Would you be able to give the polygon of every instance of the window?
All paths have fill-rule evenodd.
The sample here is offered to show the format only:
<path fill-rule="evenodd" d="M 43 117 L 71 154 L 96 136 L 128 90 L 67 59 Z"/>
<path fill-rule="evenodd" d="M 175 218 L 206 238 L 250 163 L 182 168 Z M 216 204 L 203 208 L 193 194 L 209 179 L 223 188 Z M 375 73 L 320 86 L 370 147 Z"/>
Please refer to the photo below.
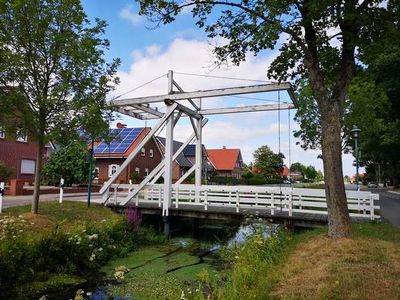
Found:
<path fill-rule="evenodd" d="M 141 150 L 141 156 L 145 157 L 143 156 L 145 156 L 145 151 L 146 153 L 144 146 Z"/>
<path fill-rule="evenodd" d="M 35 174 L 35 168 L 36 162 L 37 161 L 33 160 L 22 159 L 21 162 L 21 169 L 20 173 L 23 174 Z"/>
<path fill-rule="evenodd" d="M 154 156 L 154 152 L 152 148 L 151 150 L 150 148 L 149 153 L 150 158 L 153 158 Z"/>
<path fill-rule="evenodd" d="M 119 165 L 113 164 L 111 165 L 109 165 L 109 177 L 113 176 L 118 170 L 119 169 Z"/>
<path fill-rule="evenodd" d="M 147 168 L 145 168 L 145 176 L 148 176 L 149 172 L 149 169 Z"/>
<path fill-rule="evenodd" d="M 0 138 L 3 139 L 5 138 L 5 132 L 4 128 L 0 126 Z"/>
<path fill-rule="evenodd" d="M 140 174 L 140 170 L 137 166 L 135 169 L 135 171 L 139 177 Z"/>
<path fill-rule="evenodd" d="M 99 171 L 100 171 L 99 167 L 95 167 L 94 174 L 93 175 L 93 179 L 97 180 L 98 178 L 99 180 Z"/>
<path fill-rule="evenodd" d="M 18 131 L 17 129 L 16 136 L 16 141 L 21 142 L 27 143 L 28 142 L 28 138 L 26 134 L 27 133 L 24 133 L 20 128 Z"/>

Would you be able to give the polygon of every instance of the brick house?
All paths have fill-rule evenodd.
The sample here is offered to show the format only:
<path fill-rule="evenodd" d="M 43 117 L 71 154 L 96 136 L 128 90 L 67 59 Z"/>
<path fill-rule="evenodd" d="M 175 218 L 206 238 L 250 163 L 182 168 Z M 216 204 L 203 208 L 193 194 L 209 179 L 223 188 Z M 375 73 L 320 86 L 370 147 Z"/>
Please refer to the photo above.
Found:
<path fill-rule="evenodd" d="M 240 179 L 243 171 L 245 167 L 242 157 L 240 149 L 229 149 L 224 146 L 222 149 L 207 149 L 208 158 L 215 170 L 218 176 L 228 177 L 232 177 Z"/>
<path fill-rule="evenodd" d="M 10 176 L 10 180 L 17 180 L 23 182 L 33 183 L 35 171 L 38 148 L 36 144 L 32 142 L 31 138 L 25 134 L 19 132 L 13 135 L 7 134 L 4 129 L 0 125 L 0 161 L 4 162 L 6 166 L 14 168 L 15 172 Z M 52 149 L 51 145 L 46 145 L 44 156 L 44 161 L 46 161 Z"/>
<path fill-rule="evenodd" d="M 108 144 L 104 141 L 97 142 L 94 148 L 94 156 L 96 160 L 97 182 L 101 184 L 108 180 L 118 169 L 129 155 L 145 137 L 151 129 L 147 127 L 145 128 L 122 128 L 110 129 L 111 136 L 115 137 Z M 162 160 L 162 155 L 158 144 L 154 138 L 151 138 L 140 151 L 125 170 L 121 173 L 116 181 L 118 183 L 129 183 L 129 180 L 134 171 L 138 176 L 138 180 L 142 179 L 154 169 Z"/>

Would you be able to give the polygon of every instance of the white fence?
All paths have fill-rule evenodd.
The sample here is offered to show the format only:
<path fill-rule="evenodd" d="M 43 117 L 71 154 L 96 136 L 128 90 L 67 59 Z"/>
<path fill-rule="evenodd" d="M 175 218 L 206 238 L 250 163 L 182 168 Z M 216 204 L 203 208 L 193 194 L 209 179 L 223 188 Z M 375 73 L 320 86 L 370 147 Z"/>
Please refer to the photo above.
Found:
<path fill-rule="evenodd" d="M 204 185 L 199 188 L 197 194 L 195 185 L 184 184 L 172 185 L 172 201 L 171 206 L 178 208 L 181 204 L 197 206 L 207 210 L 211 207 L 235 207 L 238 214 L 241 208 L 248 208 L 269 209 L 272 216 L 277 210 L 287 212 L 290 217 L 295 213 L 327 214 L 327 205 L 325 195 L 325 190 L 319 189 L 308 189 L 284 187 L 236 186 L 226 186 Z M 375 211 L 380 208 L 374 203 L 379 200 L 379 194 L 374 194 L 367 191 L 346 191 L 349 211 L 351 217 L 364 217 L 373 220 L 381 218 Z M 148 184 L 132 201 L 139 205 L 142 203 L 157 203 L 160 207 L 162 206 L 164 186 L 161 184 Z M 105 202 L 117 204 L 128 195 L 128 193 L 139 185 L 119 184 L 112 184 L 109 193 L 105 194 Z"/>

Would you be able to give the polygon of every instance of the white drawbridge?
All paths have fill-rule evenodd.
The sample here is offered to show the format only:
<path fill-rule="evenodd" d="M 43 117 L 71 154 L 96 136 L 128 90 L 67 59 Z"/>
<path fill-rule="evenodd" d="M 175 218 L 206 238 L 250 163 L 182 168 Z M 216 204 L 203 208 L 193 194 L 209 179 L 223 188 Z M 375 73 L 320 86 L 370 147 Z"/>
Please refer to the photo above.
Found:
<path fill-rule="evenodd" d="M 248 187 L 228 187 L 206 186 L 202 185 L 202 138 L 203 128 L 207 123 L 206 116 L 211 115 L 266 111 L 287 110 L 295 108 L 296 101 L 294 93 L 290 83 L 272 83 L 189 92 L 185 92 L 173 78 L 173 71 L 167 73 L 168 83 L 167 94 L 163 95 L 124 99 L 112 101 L 118 112 L 141 120 L 158 119 L 157 123 L 140 143 L 135 148 L 120 167 L 103 186 L 100 191 L 102 195 L 104 204 L 111 202 L 123 206 L 134 200 L 138 204 L 142 201 L 155 200 L 162 209 L 162 216 L 168 216 L 173 199 L 178 206 L 179 199 L 185 199 L 194 205 L 203 207 L 206 211 L 209 204 L 215 201 L 214 205 L 235 205 L 239 208 L 240 204 L 247 205 L 253 201 L 255 206 L 263 203 L 273 209 L 282 206 L 293 211 L 293 205 L 298 205 L 299 198 L 294 197 L 293 190 L 283 193 L 281 188 L 278 194 L 275 189 Z M 130 163 L 148 141 L 164 128 L 165 127 L 166 137 L 164 158 L 158 166 L 152 170 L 140 184 L 134 185 L 122 185 L 114 184 L 120 174 Z M 264 104 L 260 105 L 206 109 L 202 108 L 202 100 L 213 97 L 241 95 L 281 91 L 286 91 L 293 103 Z M 189 143 L 195 142 L 195 164 L 178 181 L 173 184 L 172 179 L 172 172 L 173 162 Z M 173 153 L 174 128 L 181 117 L 188 117 L 193 129 L 192 133 L 177 151 Z M 351 195 L 356 199 L 368 199 L 368 202 L 364 201 L 351 202 L 351 206 L 356 203 L 361 206 L 353 209 L 359 211 L 366 211 L 365 203 L 371 206 L 367 211 L 375 210 L 373 201 L 378 198 L 365 195 Z M 195 171 L 195 183 L 191 186 L 182 184 L 185 179 Z M 166 111 L 162 112 L 153 105 L 165 105 Z M 165 177 L 163 184 L 154 184 L 161 176 Z M 301 197 L 306 197 L 302 191 L 300 198 L 300 208 L 302 210 Z M 319 197 L 324 197 L 320 191 Z M 295 198 L 297 202 L 291 202 Z M 234 201 L 230 197 L 235 197 Z M 314 196 L 315 192 L 310 193 Z"/>

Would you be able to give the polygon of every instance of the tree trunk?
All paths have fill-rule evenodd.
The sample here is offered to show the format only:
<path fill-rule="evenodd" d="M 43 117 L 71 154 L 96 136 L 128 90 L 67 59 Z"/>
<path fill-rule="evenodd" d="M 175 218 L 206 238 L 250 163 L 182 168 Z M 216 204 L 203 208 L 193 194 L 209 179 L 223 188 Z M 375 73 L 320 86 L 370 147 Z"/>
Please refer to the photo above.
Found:
<path fill-rule="evenodd" d="M 44 147 L 44 143 L 42 142 L 38 142 L 38 148 L 36 162 L 35 171 L 35 175 L 34 190 L 32 202 L 32 213 L 37 214 L 38 212 L 39 200 L 40 192 L 41 176 L 42 170 L 42 166 Z"/>
<path fill-rule="evenodd" d="M 342 160 L 341 133 L 341 117 L 339 101 L 332 101 L 326 101 L 321 104 L 321 116 L 322 134 L 321 139 L 325 181 L 325 185 L 328 213 L 328 233 L 329 237 L 336 239 L 350 236 L 350 221 L 344 183 L 343 177 Z"/>

